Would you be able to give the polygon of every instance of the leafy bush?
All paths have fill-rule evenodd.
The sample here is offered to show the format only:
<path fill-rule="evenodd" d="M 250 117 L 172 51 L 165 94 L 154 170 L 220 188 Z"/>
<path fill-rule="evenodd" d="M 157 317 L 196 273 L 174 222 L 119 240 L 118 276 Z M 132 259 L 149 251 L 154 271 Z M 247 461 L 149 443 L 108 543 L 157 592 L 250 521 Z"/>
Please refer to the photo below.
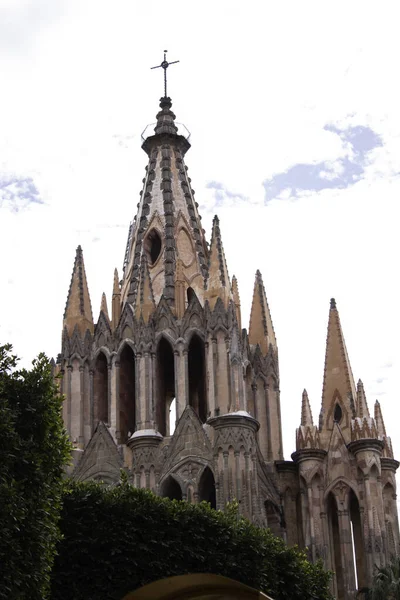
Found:
<path fill-rule="evenodd" d="M 328 590 L 330 575 L 324 571 L 321 564 L 310 564 L 298 549 L 287 547 L 282 540 L 273 536 L 269 530 L 261 529 L 238 517 L 234 506 L 225 513 L 212 510 L 206 503 L 197 505 L 160 498 L 145 490 L 135 489 L 124 480 L 118 487 L 108 488 L 96 483 L 70 483 L 66 486 L 60 525 L 64 537 L 59 544 L 52 579 L 52 600 L 120 600 L 126 593 L 155 580 L 179 574 L 204 572 L 224 575 L 266 592 L 277 600 L 329 600 L 331 596 Z"/>
<path fill-rule="evenodd" d="M 61 504 L 63 467 L 70 457 L 70 450 L 61 419 L 61 399 L 53 382 L 49 361 L 42 354 L 35 360 L 31 370 L 16 370 L 17 360 L 11 353 L 11 345 L 0 346 L 0 572 L 0 597 L 9 600 L 41 600 L 48 598 L 50 578 L 56 543 L 59 538 L 58 520 Z"/>

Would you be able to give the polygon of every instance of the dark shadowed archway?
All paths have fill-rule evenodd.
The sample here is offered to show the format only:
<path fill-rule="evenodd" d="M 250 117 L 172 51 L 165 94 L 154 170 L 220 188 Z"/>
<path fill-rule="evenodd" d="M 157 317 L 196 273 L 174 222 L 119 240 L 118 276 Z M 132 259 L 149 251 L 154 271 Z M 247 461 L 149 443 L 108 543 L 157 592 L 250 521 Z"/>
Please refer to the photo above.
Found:
<path fill-rule="evenodd" d="M 211 508 L 216 509 L 216 495 L 215 482 L 213 474 L 210 468 L 206 467 L 203 472 L 200 479 L 198 487 L 198 498 L 199 502 L 205 501 L 210 504 Z"/>
<path fill-rule="evenodd" d="M 204 343 L 197 335 L 193 335 L 189 345 L 188 358 L 189 388 L 189 404 L 195 411 L 198 415 L 203 424 L 207 419 L 207 405 L 205 391 L 205 356 Z"/>
<path fill-rule="evenodd" d="M 108 423 L 109 419 L 108 382 L 108 366 L 107 359 L 103 352 L 100 352 L 97 357 L 95 364 L 93 380 L 93 406 L 94 428 L 100 420 L 105 423 Z"/>

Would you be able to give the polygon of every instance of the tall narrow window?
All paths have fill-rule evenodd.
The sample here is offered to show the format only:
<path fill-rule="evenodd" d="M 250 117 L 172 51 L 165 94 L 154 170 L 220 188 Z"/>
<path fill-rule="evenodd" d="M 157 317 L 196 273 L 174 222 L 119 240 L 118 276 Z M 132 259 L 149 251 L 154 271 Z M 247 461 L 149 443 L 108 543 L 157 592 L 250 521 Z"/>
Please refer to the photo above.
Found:
<path fill-rule="evenodd" d="M 169 428 L 168 435 L 172 436 L 174 434 L 176 422 L 176 400 L 177 399 L 173 398 L 169 406 Z"/>
<path fill-rule="evenodd" d="M 151 267 L 157 260 L 161 252 L 162 244 L 161 237 L 156 229 L 151 229 L 151 230 L 146 237 L 144 242 L 144 246 L 146 253 L 148 262 Z"/>
<path fill-rule="evenodd" d="M 102 421 L 107 424 L 109 419 L 108 412 L 109 414 L 108 397 L 108 366 L 106 356 L 101 351 L 97 358 L 95 365 L 93 381 L 94 391 L 93 389 L 94 395 L 94 426 L 96 426 L 99 421 Z"/>
<path fill-rule="evenodd" d="M 340 544 L 340 538 L 338 514 L 336 499 L 331 492 L 328 499 L 328 511 L 330 532 L 331 555 L 333 558 L 333 570 L 335 571 L 336 589 L 336 595 L 339 599 L 344 597 L 344 581 L 342 563 L 342 556 Z"/>
<path fill-rule="evenodd" d="M 254 391 L 252 387 L 252 372 L 251 367 L 249 364 L 246 369 L 245 381 L 246 387 L 247 411 L 252 417 L 256 418 L 255 409 L 254 395 Z"/>
<path fill-rule="evenodd" d="M 119 388 L 119 409 L 121 442 L 124 443 L 128 440 L 129 434 L 133 434 L 135 430 L 135 357 L 131 348 L 126 344 L 120 356 L 120 366 L 119 373 L 120 377 Z"/>
<path fill-rule="evenodd" d="M 207 404 L 205 394 L 205 358 L 204 345 L 201 339 L 196 335 L 194 335 L 189 345 L 188 359 L 189 381 L 189 403 L 196 412 L 203 423 L 207 420 Z"/>
<path fill-rule="evenodd" d="M 175 397 L 175 383 L 174 356 L 171 345 L 165 338 L 162 338 L 157 349 L 157 372 L 158 386 L 157 395 L 156 416 L 159 432 L 164 436 L 169 435 L 169 414 L 171 402 Z"/>
<path fill-rule="evenodd" d="M 362 529 L 358 499 L 353 491 L 351 489 L 349 503 L 350 501 L 350 509 L 351 529 L 355 574 L 356 588 L 362 588 L 367 584 L 365 574 L 365 568 L 364 559 L 365 555 L 364 550 L 364 546 L 362 536 Z"/>

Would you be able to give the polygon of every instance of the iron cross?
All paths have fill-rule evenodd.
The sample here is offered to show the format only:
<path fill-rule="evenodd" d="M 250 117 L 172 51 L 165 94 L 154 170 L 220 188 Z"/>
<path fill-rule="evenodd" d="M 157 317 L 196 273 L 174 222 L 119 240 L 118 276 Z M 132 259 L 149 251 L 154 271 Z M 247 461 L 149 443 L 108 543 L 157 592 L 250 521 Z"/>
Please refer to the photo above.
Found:
<path fill-rule="evenodd" d="M 166 58 L 167 50 L 164 50 L 164 59 L 161 64 L 151 68 L 152 69 L 160 68 L 160 67 L 164 69 L 164 97 L 167 97 L 167 69 L 171 64 L 175 64 L 181 61 L 176 61 L 168 62 Z"/>

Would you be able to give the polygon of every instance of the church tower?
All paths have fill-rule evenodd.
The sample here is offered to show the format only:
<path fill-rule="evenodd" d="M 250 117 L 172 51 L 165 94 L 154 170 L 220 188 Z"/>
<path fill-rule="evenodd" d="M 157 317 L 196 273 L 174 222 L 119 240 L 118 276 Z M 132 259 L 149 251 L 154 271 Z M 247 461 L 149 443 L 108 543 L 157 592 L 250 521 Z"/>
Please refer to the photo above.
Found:
<path fill-rule="evenodd" d="M 399 529 L 396 502 L 396 488 L 395 473 L 400 463 L 394 460 L 391 442 L 387 436 L 379 403 L 375 404 L 375 415 L 371 418 L 362 381 L 355 385 L 335 300 L 331 299 L 327 337 L 321 409 L 318 426 L 314 425 L 307 393 L 303 392 L 301 416 L 301 424 L 296 433 L 296 451 L 292 456 L 298 468 L 300 508 L 303 542 L 308 547 L 311 559 L 321 558 L 328 569 L 334 571 L 334 592 L 337 598 L 347 600 L 355 597 L 355 591 L 370 585 L 375 566 L 382 566 L 399 553 Z"/>
<path fill-rule="evenodd" d="M 274 461 L 283 459 L 277 343 L 261 274 L 256 272 L 249 330 L 241 329 L 240 299 L 237 279 L 230 277 L 222 240 L 222 231 L 217 215 L 213 220 L 210 244 L 206 239 L 185 160 L 190 145 L 188 137 L 178 130 L 170 97 L 163 96 L 154 131 L 143 140 L 142 147 L 148 158 L 137 214 L 130 225 L 121 282 L 115 270 L 110 316 L 103 293 L 97 321 L 93 319 L 81 247 L 77 251 L 64 319 L 63 346 L 59 361 L 62 378 L 62 390 L 65 395 L 64 418 L 74 446 L 74 468 L 71 476 L 77 479 L 98 479 L 111 483 L 119 481 L 121 467 L 127 470 L 135 486 L 152 489 L 156 494 L 198 502 L 205 500 L 221 510 L 229 500 L 237 499 L 242 513 L 257 523 L 271 526 L 278 535 L 282 533 L 282 506 L 274 474 Z"/>
<path fill-rule="evenodd" d="M 289 462 L 283 456 L 278 345 L 261 273 L 256 270 L 248 331 L 243 328 L 238 280 L 230 275 L 222 240 L 223 226 L 215 215 L 208 244 L 185 161 L 190 145 L 188 135 L 176 123 L 166 85 L 153 131 L 143 137 L 142 147 L 148 158 L 137 212 L 130 224 L 121 277 L 115 268 L 109 305 L 104 293 L 94 320 L 81 246 L 77 248 L 63 321 L 62 348 L 56 371 L 61 374 L 61 391 L 64 395 L 63 418 L 74 448 L 70 476 L 79 481 L 93 479 L 116 485 L 124 468 L 134 486 L 151 490 L 158 495 L 195 503 L 205 501 L 222 510 L 228 501 L 238 500 L 240 513 L 261 526 L 267 526 L 289 544 L 307 548 L 310 560 L 322 559 L 326 567 L 334 572 L 334 591 L 338 600 L 353 599 L 355 590 L 370 583 L 375 565 L 384 565 L 400 551 L 395 474 L 397 467 L 378 401 L 371 416 L 361 380 L 355 385 L 335 300 L 330 305 L 321 410 L 318 424 L 314 421 L 306 389 L 302 394 L 300 427 L 296 431 L 296 451 Z M 169 65 L 164 55 L 164 72 Z"/>

